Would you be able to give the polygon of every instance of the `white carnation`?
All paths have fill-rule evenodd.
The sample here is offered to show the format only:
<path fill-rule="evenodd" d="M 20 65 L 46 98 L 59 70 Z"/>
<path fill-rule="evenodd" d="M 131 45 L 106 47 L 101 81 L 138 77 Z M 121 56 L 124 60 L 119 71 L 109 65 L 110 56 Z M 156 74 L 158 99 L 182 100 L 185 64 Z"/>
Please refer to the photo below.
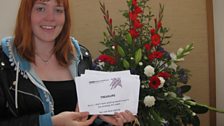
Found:
<path fill-rule="evenodd" d="M 158 88 L 162 88 L 164 86 L 165 80 L 163 77 L 158 77 L 160 81 L 160 84 Z"/>
<path fill-rule="evenodd" d="M 150 77 L 155 74 L 154 69 L 151 65 L 147 65 L 144 69 L 144 74 L 148 77 Z"/>
<path fill-rule="evenodd" d="M 144 102 L 145 106 L 150 107 L 154 105 L 155 105 L 156 98 L 155 100 L 154 96 L 148 96 L 150 95 L 146 96 L 144 99 Z"/>

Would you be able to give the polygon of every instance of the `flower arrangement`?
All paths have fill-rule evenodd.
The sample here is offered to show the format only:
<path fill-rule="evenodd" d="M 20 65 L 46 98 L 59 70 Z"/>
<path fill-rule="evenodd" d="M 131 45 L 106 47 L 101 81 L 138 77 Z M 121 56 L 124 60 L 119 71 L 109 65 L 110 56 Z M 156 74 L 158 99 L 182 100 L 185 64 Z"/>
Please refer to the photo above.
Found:
<path fill-rule="evenodd" d="M 219 111 L 216 109 L 196 102 L 184 94 L 192 88 L 188 83 L 188 80 L 191 72 L 177 64 L 179 62 L 184 61 L 184 57 L 191 53 L 194 44 L 189 44 L 183 48 L 179 48 L 176 53 L 171 53 L 165 50 L 164 46 L 169 44 L 170 35 L 168 35 L 168 28 L 164 26 L 162 22 L 164 6 L 160 5 L 160 10 L 157 18 L 151 13 L 149 4 L 147 4 L 150 0 L 127 0 L 128 10 L 122 11 L 124 17 L 128 20 L 124 24 L 117 26 L 113 26 L 112 19 L 110 18 L 108 10 L 105 9 L 105 4 L 100 2 L 101 10 L 103 13 L 107 28 L 108 33 L 104 33 L 104 39 L 101 43 L 106 47 L 101 53 L 101 54 L 95 61 L 96 65 L 95 69 L 106 71 L 111 71 L 130 70 L 132 74 L 136 74 L 140 76 L 141 84 L 139 101 L 138 120 L 134 125 L 149 126 L 161 126 L 165 125 L 176 126 L 192 124 L 194 126 L 198 126 L 201 124 L 197 114 L 205 113 L 209 110 Z"/>

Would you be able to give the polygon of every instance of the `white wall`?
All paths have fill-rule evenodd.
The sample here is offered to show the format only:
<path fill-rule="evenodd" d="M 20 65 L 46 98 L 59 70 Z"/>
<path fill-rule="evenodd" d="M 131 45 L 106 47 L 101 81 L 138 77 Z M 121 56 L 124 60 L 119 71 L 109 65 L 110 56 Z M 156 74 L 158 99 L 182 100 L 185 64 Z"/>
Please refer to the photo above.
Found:
<path fill-rule="evenodd" d="M 13 30 L 15 25 L 16 19 L 16 17 L 17 13 L 20 0 L 1 0 L 0 9 L 0 39 L 5 36 L 9 36 L 13 34 Z"/>
<path fill-rule="evenodd" d="M 224 10 L 223 6 L 224 4 L 224 0 L 213 0 L 214 15 L 214 19 L 215 37 L 215 44 L 216 62 L 216 95 L 217 101 L 216 103 L 218 108 L 224 108 L 224 97 L 223 99 L 224 93 L 224 65 L 223 67 L 224 63 L 224 27 L 223 22 L 224 24 L 224 13 L 223 15 Z M 223 122 L 224 117 L 224 114 L 217 114 L 217 126 L 224 126 L 224 120 Z"/>

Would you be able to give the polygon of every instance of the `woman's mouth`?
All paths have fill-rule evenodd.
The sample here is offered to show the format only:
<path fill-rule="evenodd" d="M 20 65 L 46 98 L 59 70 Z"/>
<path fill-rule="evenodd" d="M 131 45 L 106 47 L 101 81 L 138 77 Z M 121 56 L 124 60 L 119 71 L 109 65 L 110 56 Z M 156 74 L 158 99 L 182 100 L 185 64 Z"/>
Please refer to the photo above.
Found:
<path fill-rule="evenodd" d="M 55 29 L 56 26 L 44 25 L 40 26 L 41 28 L 47 30 L 51 30 Z"/>

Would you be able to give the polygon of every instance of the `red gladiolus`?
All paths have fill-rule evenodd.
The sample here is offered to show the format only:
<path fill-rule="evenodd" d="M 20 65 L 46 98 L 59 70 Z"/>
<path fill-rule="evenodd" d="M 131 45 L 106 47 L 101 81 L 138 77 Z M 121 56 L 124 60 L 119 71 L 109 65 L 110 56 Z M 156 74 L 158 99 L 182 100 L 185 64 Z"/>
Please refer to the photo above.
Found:
<path fill-rule="evenodd" d="M 155 17 L 154 22 L 157 23 L 157 19 Z"/>
<path fill-rule="evenodd" d="M 149 86 L 153 88 L 154 89 L 158 89 L 159 85 L 161 84 L 160 79 L 156 76 L 152 76 L 149 80 Z"/>
<path fill-rule="evenodd" d="M 112 19 L 110 17 L 109 24 L 112 25 Z"/>
<path fill-rule="evenodd" d="M 132 0 L 132 4 L 133 6 L 137 6 L 137 0 Z"/>
<path fill-rule="evenodd" d="M 150 44 L 145 44 L 144 46 L 147 52 L 148 51 L 152 48 L 151 47 Z"/>
<path fill-rule="evenodd" d="M 135 20 L 137 19 L 138 15 L 137 13 L 131 12 L 130 11 L 129 16 L 130 20 L 134 21 Z"/>
<path fill-rule="evenodd" d="M 162 26 L 162 23 L 160 22 L 159 21 L 157 26 L 159 30 Z"/>
<path fill-rule="evenodd" d="M 137 30 L 133 28 L 131 29 L 130 29 L 129 33 L 131 34 L 132 38 L 135 38 L 139 36 L 139 32 L 135 31 Z"/>
<path fill-rule="evenodd" d="M 107 62 L 112 65 L 116 64 L 115 58 L 111 56 L 104 54 L 103 54 L 99 56 L 98 60 L 102 61 L 103 62 Z"/>
<path fill-rule="evenodd" d="M 151 36 L 152 45 L 157 46 L 160 44 L 160 35 L 156 34 L 155 34 Z"/>
<path fill-rule="evenodd" d="M 141 24 L 139 20 L 134 20 L 133 24 L 134 28 L 137 28 L 135 29 L 140 28 L 144 25 L 142 24 Z"/>
<path fill-rule="evenodd" d="M 143 13 L 143 11 L 140 7 L 136 6 L 134 10 L 134 13 L 139 14 L 139 13 Z"/>
<path fill-rule="evenodd" d="M 154 59 L 158 59 L 162 58 L 163 54 L 163 53 L 159 51 L 154 51 L 156 52 L 151 53 L 148 57 L 150 61 L 153 61 Z"/>
<path fill-rule="evenodd" d="M 172 75 L 167 72 L 159 72 L 157 75 L 157 76 L 162 77 L 165 79 L 167 79 L 171 77 L 171 76 Z"/>
<path fill-rule="evenodd" d="M 155 33 L 155 29 L 151 29 L 150 31 L 151 35 L 154 35 Z"/>

